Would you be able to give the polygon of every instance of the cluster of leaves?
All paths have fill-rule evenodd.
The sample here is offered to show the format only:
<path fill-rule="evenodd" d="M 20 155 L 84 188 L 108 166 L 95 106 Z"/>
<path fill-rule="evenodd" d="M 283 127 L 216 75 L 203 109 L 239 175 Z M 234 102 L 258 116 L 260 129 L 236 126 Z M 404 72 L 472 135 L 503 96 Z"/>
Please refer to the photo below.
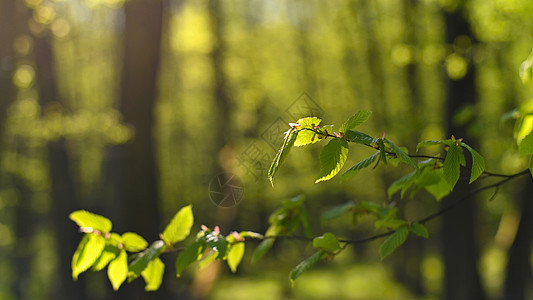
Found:
<path fill-rule="evenodd" d="M 135 233 L 129 232 L 120 235 L 111 231 L 112 227 L 111 221 L 105 217 L 81 210 L 71 213 L 70 218 L 77 223 L 84 235 L 72 259 L 72 276 L 76 280 L 80 274 L 88 270 L 99 271 L 107 267 L 107 275 L 114 289 L 117 290 L 127 278 L 129 282 L 141 276 L 146 282 L 145 291 L 155 291 L 161 286 L 165 265 L 159 257 L 162 253 L 178 251 L 176 244 L 184 240 L 189 236 L 194 220 L 191 206 L 189 205 L 179 210 L 160 236 L 161 239 L 154 242 L 148 246 L 148 242 L 142 237 Z M 233 233 L 227 236 L 221 235 L 218 226 L 211 230 L 203 225 L 193 242 L 182 250 L 176 260 L 176 275 L 179 277 L 185 268 L 198 261 L 201 268 L 206 266 L 215 259 L 225 260 L 233 272 L 235 272 L 244 254 L 245 246 L 243 242 L 245 237 L 262 238 L 260 234 L 249 232 Z"/>

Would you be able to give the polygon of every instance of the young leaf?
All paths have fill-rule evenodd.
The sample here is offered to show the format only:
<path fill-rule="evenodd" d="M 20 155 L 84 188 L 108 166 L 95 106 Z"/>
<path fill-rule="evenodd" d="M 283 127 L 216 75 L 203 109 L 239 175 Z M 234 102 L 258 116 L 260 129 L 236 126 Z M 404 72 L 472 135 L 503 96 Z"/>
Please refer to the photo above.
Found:
<path fill-rule="evenodd" d="M 461 145 L 467 149 L 471 154 L 472 158 L 472 162 L 471 177 L 469 183 L 471 183 L 477 179 L 478 177 L 482 175 L 485 169 L 485 162 L 483 158 L 478 152 L 468 145 L 462 142 L 461 141 Z"/>
<path fill-rule="evenodd" d="M 145 287 L 145 291 L 154 291 L 158 290 L 162 282 L 164 273 L 165 266 L 163 262 L 162 262 L 160 258 L 156 258 L 151 261 L 145 269 L 140 273 L 146 283 Z"/>
<path fill-rule="evenodd" d="M 219 234 L 215 234 L 214 232 L 210 232 L 210 233 L 206 235 L 207 246 L 212 249 L 218 252 L 217 260 L 218 259 L 222 259 L 226 254 L 227 249 L 228 245 L 228 241 L 225 238 L 225 237 Z"/>
<path fill-rule="evenodd" d="M 417 222 L 412 224 L 410 229 L 411 231 L 412 232 L 418 236 L 422 237 L 427 239 L 429 236 L 429 234 L 425 226 Z"/>
<path fill-rule="evenodd" d="M 313 239 L 313 247 L 319 249 L 332 253 L 341 249 L 339 242 L 335 235 L 331 233 L 326 233 L 321 236 L 317 237 Z"/>
<path fill-rule="evenodd" d="M 321 119 L 314 117 L 303 118 L 298 120 L 297 123 L 302 127 L 298 131 L 298 135 L 293 146 L 298 147 L 315 143 L 320 140 L 316 133 L 312 131 L 316 129 L 315 127 L 321 123 Z"/>
<path fill-rule="evenodd" d="M 320 169 L 319 178 L 314 182 L 317 183 L 323 181 L 327 181 L 336 175 L 341 169 L 344 165 L 346 161 L 349 148 L 347 143 L 345 139 L 339 138 L 334 138 L 323 148 L 320 154 Z"/>
<path fill-rule="evenodd" d="M 132 232 L 127 232 L 122 235 L 122 243 L 123 243 L 126 250 L 130 252 L 136 252 L 140 251 L 144 249 L 148 246 L 148 243 L 144 238 L 137 234 Z"/>
<path fill-rule="evenodd" d="M 448 151 L 443 165 L 444 177 L 450 186 L 450 190 L 453 190 L 453 188 L 457 182 L 460 176 L 460 167 L 462 160 L 464 163 L 464 157 L 462 152 L 462 148 L 461 148 L 455 144 L 452 144 Z"/>
<path fill-rule="evenodd" d="M 359 171 L 369 166 L 379 157 L 380 153 L 381 152 L 377 152 L 365 159 L 356 164 L 342 174 L 341 181 L 342 182 L 351 178 L 356 175 Z"/>
<path fill-rule="evenodd" d="M 206 245 L 205 238 L 201 237 L 203 238 L 198 238 L 182 252 L 178 256 L 176 262 L 176 274 L 179 278 L 184 269 L 193 263 L 200 259 Z"/>
<path fill-rule="evenodd" d="M 410 157 L 402 150 L 396 145 L 391 141 L 387 139 L 385 139 L 385 142 L 392 147 L 393 151 L 397 156 L 400 160 L 410 165 L 417 170 L 418 166 L 414 160 Z"/>
<path fill-rule="evenodd" d="M 165 242 L 161 240 L 157 240 L 151 244 L 149 248 L 148 248 L 142 252 L 140 252 L 138 256 L 129 264 L 129 270 L 128 277 L 131 277 L 131 279 L 138 277 L 141 273 L 147 266 L 152 260 L 159 256 L 165 245 Z"/>
<path fill-rule="evenodd" d="M 401 190 L 402 191 L 401 195 L 402 199 L 405 193 L 414 182 L 416 178 L 417 174 L 417 170 L 416 170 L 398 179 L 391 184 L 388 189 L 388 194 L 389 198 L 390 198 L 399 191 Z"/>
<path fill-rule="evenodd" d="M 409 230 L 407 226 L 404 226 L 400 227 L 386 240 L 384 242 L 381 246 L 379 252 L 380 252 L 381 260 L 385 260 L 384 259 L 391 254 L 400 246 L 406 241 L 409 231 Z"/>
<path fill-rule="evenodd" d="M 380 138 L 378 141 L 379 148 L 381 157 L 381 159 L 386 166 L 387 164 L 387 160 L 385 147 L 383 139 Z"/>
<path fill-rule="evenodd" d="M 88 228 L 92 228 L 101 232 L 109 232 L 112 228 L 112 224 L 110 220 L 102 216 L 94 214 L 84 210 L 79 210 L 73 212 L 69 215 L 70 219 L 76 223 L 79 227 Z"/>
<path fill-rule="evenodd" d="M 523 138 L 519 146 L 519 151 L 521 155 L 524 155 L 533 154 L 533 132 L 531 132 Z"/>
<path fill-rule="evenodd" d="M 339 131 L 343 133 L 357 126 L 362 124 L 368 119 L 371 114 L 371 111 L 364 110 L 360 110 L 355 114 L 348 119 L 341 127 Z"/>
<path fill-rule="evenodd" d="M 172 245 L 176 243 L 185 239 L 189 234 L 194 221 L 192 210 L 192 205 L 188 205 L 180 209 L 174 216 L 163 232 L 162 237 L 165 242 Z"/>
<path fill-rule="evenodd" d="M 447 181 L 442 177 L 441 177 L 439 181 L 435 184 L 429 185 L 424 187 L 430 194 L 434 196 L 437 201 L 439 201 L 444 197 L 450 193 L 450 187 Z M 434 172 L 443 176 L 443 172 L 442 169 L 439 169 Z"/>
<path fill-rule="evenodd" d="M 519 69 L 519 75 L 521 79 L 524 84 L 528 83 L 533 77 L 533 49 L 532 51 L 524 62 L 523 61 Z"/>
<path fill-rule="evenodd" d="M 228 250 L 227 261 L 228 265 L 233 273 L 235 273 L 243 257 L 245 250 L 245 246 L 244 242 L 238 242 L 240 243 L 235 243 L 231 245 L 229 252 Z"/>
<path fill-rule="evenodd" d="M 104 249 L 105 245 L 105 239 L 101 235 L 91 234 L 85 234 L 73 256 L 72 261 L 72 275 L 74 280 L 77 280 L 79 274 L 83 273 L 93 265 L 100 256 Z"/>
<path fill-rule="evenodd" d="M 326 256 L 326 252 L 322 250 L 320 250 L 305 260 L 301 262 L 291 271 L 289 276 L 291 284 L 293 287 L 295 281 L 300 275 L 311 267 L 317 262 L 322 259 Z"/>
<path fill-rule="evenodd" d="M 374 142 L 374 138 L 364 133 L 357 131 L 352 130 L 348 130 L 345 134 L 345 138 L 350 142 L 358 143 L 360 144 L 369 145 L 373 143 Z"/>
<path fill-rule="evenodd" d="M 109 245 L 106 245 L 100 256 L 93 265 L 92 268 L 93 271 L 99 271 L 106 267 L 109 262 L 116 258 L 119 251 L 118 247 L 111 245 L 107 244 Z"/>
<path fill-rule="evenodd" d="M 274 176 L 281 166 L 285 160 L 288 154 L 293 146 L 298 135 L 298 131 L 289 131 L 285 137 L 283 144 L 279 151 L 277 153 L 272 162 L 268 172 L 268 177 L 273 187 L 273 180 Z"/>
<path fill-rule="evenodd" d="M 423 141 L 417 144 L 417 146 L 416 151 L 418 152 L 420 148 L 430 146 L 443 144 L 443 142 L 442 141 L 434 140 L 430 140 L 426 141 Z"/>
<path fill-rule="evenodd" d="M 252 258 L 252 264 L 260 260 L 273 245 L 275 241 L 276 240 L 272 238 L 268 238 L 264 240 L 256 247 L 256 248 L 253 253 Z"/>
<path fill-rule="evenodd" d="M 112 285 L 114 290 L 117 291 L 123 282 L 126 280 L 128 272 L 127 255 L 125 250 L 121 250 L 118 256 L 112 261 L 110 263 L 107 271 L 108 277 Z"/>
<path fill-rule="evenodd" d="M 323 224 L 330 220 L 338 217 L 346 213 L 355 209 L 355 204 L 351 201 L 344 204 L 336 206 L 322 213 L 321 218 L 321 223 Z"/>

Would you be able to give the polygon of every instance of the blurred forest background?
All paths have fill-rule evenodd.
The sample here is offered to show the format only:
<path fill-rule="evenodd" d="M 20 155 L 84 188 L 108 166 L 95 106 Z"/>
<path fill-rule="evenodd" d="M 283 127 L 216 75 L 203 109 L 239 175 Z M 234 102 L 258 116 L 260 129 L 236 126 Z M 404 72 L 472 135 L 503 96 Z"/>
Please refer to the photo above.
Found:
<path fill-rule="evenodd" d="M 71 277 L 70 261 L 81 235 L 67 214 L 77 209 L 85 209 L 111 218 L 116 232 L 134 231 L 153 241 L 178 208 L 193 203 L 196 227 L 219 225 L 223 234 L 233 230 L 265 231 L 270 213 L 285 199 L 304 193 L 316 235 L 327 230 L 351 239 L 373 235 L 372 223 L 363 221 L 355 227 L 348 218 L 320 225 L 320 213 L 330 207 L 350 201 L 387 202 L 387 185 L 407 172 L 406 168 L 378 167 L 341 184 L 339 178 L 317 185 L 319 145 L 293 150 L 272 189 L 265 174 L 289 122 L 308 115 L 323 117 L 323 124 L 339 125 L 359 109 L 373 110 L 372 118 L 360 129 L 377 137 L 384 131 L 390 139 L 414 152 L 418 140 L 448 138 L 453 134 L 476 148 L 487 159 L 487 170 L 510 174 L 526 168 L 528 163 L 519 156 L 513 134 L 513 122 L 502 122 L 502 114 L 527 104 L 533 90 L 519 81 L 518 68 L 533 47 L 533 2 L 529 0 L 290 0 L 0 0 L 0 299 L 468 299 L 533 299 L 533 287 L 531 279 L 533 225 L 532 178 L 522 178 L 501 187 L 492 199 L 493 191 L 485 192 L 429 224 L 430 240 L 412 238 L 382 264 L 378 255 L 379 241 L 355 246 L 332 261 L 321 263 L 305 274 L 290 289 L 288 272 L 313 250 L 302 241 L 280 241 L 269 255 L 253 266 L 249 261 L 252 242 L 236 275 L 219 262 L 176 279 L 170 254 L 163 285 L 157 293 L 144 293 L 142 280 L 123 285 L 118 292 L 113 292 L 104 272 L 84 273 L 76 283 Z M 209 197 L 209 183 L 218 175 L 237 174 L 244 193 L 238 205 L 228 208 L 216 206 Z M 441 204 L 422 192 L 413 199 L 397 200 L 405 218 L 413 220 L 438 210 Z M 352 164 L 369 155 L 367 149 L 351 151 L 347 164 Z M 450 199 L 472 187 L 457 187 Z"/>

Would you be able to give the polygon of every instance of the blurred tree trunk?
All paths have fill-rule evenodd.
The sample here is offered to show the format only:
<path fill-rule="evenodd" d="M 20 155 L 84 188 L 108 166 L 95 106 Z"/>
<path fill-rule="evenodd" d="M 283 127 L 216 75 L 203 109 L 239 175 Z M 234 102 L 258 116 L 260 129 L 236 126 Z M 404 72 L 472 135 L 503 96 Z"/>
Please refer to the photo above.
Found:
<path fill-rule="evenodd" d="M 160 61 L 164 0 L 132 0 L 125 2 L 125 24 L 123 38 L 123 63 L 120 102 L 119 106 L 125 122 L 134 128 L 134 138 L 125 144 L 117 146 L 114 153 L 117 165 L 114 187 L 117 195 L 113 214 L 116 218 L 119 232 L 130 231 L 136 232 L 149 241 L 156 240 L 162 230 L 159 213 L 158 172 L 155 159 L 154 118 L 154 109 L 157 97 L 157 84 Z M 138 279 L 132 283 L 123 285 L 117 294 L 119 299 L 134 299 L 142 295 L 146 299 L 164 299 L 168 298 L 164 284 L 157 293 L 144 293 L 144 283 L 142 279 Z"/>
<path fill-rule="evenodd" d="M 520 198 L 521 214 L 518 230 L 512 245 L 509 251 L 509 256 L 507 265 L 505 286 L 503 299 L 510 300 L 523 300 L 528 299 L 526 293 L 528 287 L 531 288 L 532 283 L 532 279 L 530 257 L 532 249 L 533 231 L 533 201 L 530 200 L 533 193 L 533 185 L 531 182 L 531 178 L 527 178 L 524 184 L 524 188 Z"/>
<path fill-rule="evenodd" d="M 51 182 L 51 191 L 53 206 L 51 218 L 55 229 L 59 260 L 57 286 L 53 293 L 54 297 L 64 299 L 80 299 L 83 295 L 83 284 L 74 282 L 71 277 L 71 258 L 76 249 L 80 237 L 69 218 L 69 214 L 77 208 L 77 195 L 67 150 L 65 137 L 48 143 L 48 157 Z M 40 103 L 45 114 L 48 109 L 59 109 L 61 101 L 57 90 L 55 60 L 51 43 L 53 38 L 50 32 L 46 32 L 39 36 L 34 37 L 34 50 L 37 84 Z"/>
<path fill-rule="evenodd" d="M 469 199 L 456 208 L 443 215 L 442 220 L 442 250 L 445 266 L 444 291 L 445 299 L 456 300 L 464 300 L 485 299 L 486 297 L 482 288 L 478 272 L 477 263 L 479 257 L 476 230 L 476 204 L 474 199 Z M 469 63 L 467 74 L 463 78 L 456 80 L 448 80 L 446 102 L 446 122 L 448 135 L 453 135 L 458 138 L 467 138 L 464 142 L 477 149 L 476 141 L 467 135 L 467 124 L 455 124 L 454 119 L 455 114 L 466 106 L 476 104 L 476 90 L 473 64 Z M 473 40 L 469 25 L 463 14 L 462 5 L 454 11 L 445 13 L 446 39 L 447 44 L 453 44 L 456 38 L 460 36 L 465 36 Z M 443 207 L 452 202 L 473 187 L 460 179 L 452 193 L 443 200 Z M 467 165 L 470 156 L 466 153 Z M 461 177 L 469 177 L 465 172 Z"/>

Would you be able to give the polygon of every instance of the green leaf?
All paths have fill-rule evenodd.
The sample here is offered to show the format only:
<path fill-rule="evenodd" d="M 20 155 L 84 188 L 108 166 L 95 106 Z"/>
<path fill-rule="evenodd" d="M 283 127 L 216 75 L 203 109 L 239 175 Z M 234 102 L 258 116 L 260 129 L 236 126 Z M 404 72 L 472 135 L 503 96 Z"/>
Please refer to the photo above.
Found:
<path fill-rule="evenodd" d="M 521 155 L 524 155 L 533 154 L 533 132 L 531 132 L 523 138 L 519 146 L 519 151 Z"/>
<path fill-rule="evenodd" d="M 385 228 L 397 229 L 398 228 L 407 224 L 408 223 L 404 220 L 394 218 L 392 219 L 388 218 L 390 219 L 381 219 L 376 221 L 375 224 L 374 223 L 376 229 Z"/>
<path fill-rule="evenodd" d="M 345 138 L 350 142 L 358 143 L 360 144 L 369 145 L 373 143 L 374 139 L 370 136 L 364 133 L 357 131 L 352 130 L 348 130 L 345 134 Z"/>
<path fill-rule="evenodd" d="M 129 264 L 129 271 L 128 276 L 131 279 L 138 277 L 145 268 L 146 268 L 150 261 L 151 261 L 159 256 L 165 245 L 165 242 L 161 240 L 157 240 L 151 244 L 149 248 L 139 253 L 137 257 Z"/>
<path fill-rule="evenodd" d="M 427 141 L 423 141 L 417 144 L 417 146 L 416 151 L 418 152 L 420 148 L 429 146 L 438 145 L 444 144 L 443 141 L 433 140 L 429 140 Z"/>
<path fill-rule="evenodd" d="M 305 236 L 309 238 L 313 236 L 310 223 L 309 217 L 305 207 L 301 206 L 300 206 L 298 210 L 298 214 L 300 222 L 302 226 Z"/>
<path fill-rule="evenodd" d="M 422 237 L 427 239 L 429 236 L 429 234 L 425 226 L 417 222 L 412 224 L 410 229 L 411 231 L 412 232 L 418 236 Z"/>
<path fill-rule="evenodd" d="M 464 157 L 462 152 L 462 148 L 461 148 L 455 144 L 452 144 L 448 151 L 443 165 L 444 177 L 448 183 L 451 191 L 453 189 L 457 182 L 460 176 L 460 166 L 462 161 L 464 161 Z"/>
<path fill-rule="evenodd" d="M 339 172 L 346 162 L 347 156 L 349 150 L 348 145 L 345 139 L 339 138 L 334 138 L 323 148 L 320 154 L 320 169 L 319 178 L 314 182 L 317 183 L 323 181 L 327 181 L 333 177 Z"/>
<path fill-rule="evenodd" d="M 198 262 L 199 269 L 203 269 L 213 262 L 219 255 L 219 253 L 217 250 L 211 249 L 209 250 L 208 250 L 206 254 L 204 254 L 200 260 Z"/>
<path fill-rule="evenodd" d="M 342 174 L 341 181 L 342 182 L 351 178 L 356 175 L 359 171 L 370 166 L 379 156 L 381 152 L 377 152 L 365 159 L 356 164 Z"/>
<path fill-rule="evenodd" d="M 105 247 L 105 239 L 100 235 L 92 234 L 88 233 L 90 234 L 85 234 L 73 256 L 72 261 L 72 275 L 74 280 L 77 280 L 79 274 L 83 273 L 91 267 L 101 255 Z"/>
<path fill-rule="evenodd" d="M 298 120 L 297 123 L 302 127 L 298 131 L 298 135 L 295 141 L 294 146 L 298 147 L 318 142 L 320 139 L 317 133 L 312 131 L 317 130 L 315 127 L 321 123 L 321 119 L 314 117 L 303 118 Z"/>
<path fill-rule="evenodd" d="M 92 228 L 101 232 L 110 232 L 112 228 L 112 224 L 110 220 L 102 216 L 94 214 L 84 210 L 79 210 L 73 212 L 69 215 L 70 219 L 76 223 L 79 227 L 88 228 Z"/>
<path fill-rule="evenodd" d="M 116 258 L 117 254 L 119 253 L 119 251 L 118 247 L 111 245 L 107 244 L 101 254 L 95 263 L 93 264 L 92 269 L 94 271 L 99 271 L 106 267 L 109 262 Z"/>
<path fill-rule="evenodd" d="M 114 290 L 117 291 L 121 285 L 127 278 L 128 270 L 127 255 L 125 250 L 122 250 L 118 256 L 112 261 L 110 263 L 107 271 L 108 277 L 112 285 Z"/>
<path fill-rule="evenodd" d="M 523 61 L 519 69 L 519 75 L 521 79 L 524 84 L 530 82 L 533 77 L 533 49 L 532 51 L 524 62 Z"/>
<path fill-rule="evenodd" d="M 298 131 L 290 130 L 286 135 L 282 146 L 274 158 L 269 169 L 268 173 L 268 177 L 273 187 L 273 179 L 276 173 L 279 169 L 285 160 L 288 154 L 293 146 L 298 135 Z"/>
<path fill-rule="evenodd" d="M 472 162 L 471 177 L 469 183 L 471 183 L 481 176 L 483 173 L 485 169 L 485 162 L 482 156 L 474 149 L 468 145 L 462 142 L 461 141 L 461 145 L 467 149 L 471 154 L 472 158 Z"/>
<path fill-rule="evenodd" d="M 203 238 L 198 238 L 182 252 L 178 256 L 176 262 L 176 274 L 179 278 L 184 269 L 201 258 L 203 252 L 204 252 L 206 244 L 204 236 Z"/>
<path fill-rule="evenodd" d="M 232 244 L 229 251 L 228 252 L 227 261 L 228 265 L 233 273 L 237 272 L 236 271 L 238 266 L 242 260 L 243 256 L 245 252 L 245 246 L 244 242 L 240 242 L 238 243 Z"/>
<path fill-rule="evenodd" d="M 130 252 L 138 252 L 144 249 L 148 246 L 148 243 L 144 238 L 137 234 L 132 232 L 127 232 L 122 235 L 122 243 L 123 243 L 126 250 Z"/>
<path fill-rule="evenodd" d="M 145 287 L 145 291 L 157 291 L 162 283 L 165 267 L 164 263 L 162 262 L 160 258 L 156 258 L 150 262 L 145 269 L 140 273 L 146 283 Z"/>
<path fill-rule="evenodd" d="M 321 236 L 317 237 L 313 239 L 313 247 L 319 249 L 332 253 L 337 251 L 341 249 L 339 242 L 335 235 L 331 233 L 325 233 Z"/>
<path fill-rule="evenodd" d="M 218 252 L 217 260 L 218 259 L 222 259 L 226 254 L 226 253 L 228 246 L 228 242 L 225 238 L 225 237 L 219 234 L 215 234 L 214 232 L 211 232 L 205 236 L 207 244 L 208 247 Z"/>
<path fill-rule="evenodd" d="M 378 142 L 381 158 L 381 159 L 386 166 L 387 164 L 387 160 L 385 147 L 383 139 L 379 139 Z"/>
<path fill-rule="evenodd" d="M 407 154 L 391 141 L 387 139 L 385 139 L 385 142 L 392 147 L 393 151 L 397 156 L 400 160 L 410 165 L 417 170 L 418 166 L 415 161 L 410 158 Z"/>
<path fill-rule="evenodd" d="M 320 250 L 305 260 L 301 262 L 291 271 L 289 276 L 292 287 L 293 286 L 296 279 L 304 272 L 310 268 L 320 260 L 326 257 L 326 252 L 321 250 Z"/>
<path fill-rule="evenodd" d="M 239 235 L 244 238 L 248 237 L 256 239 L 262 239 L 265 237 L 262 234 L 250 231 L 243 231 L 239 232 Z"/>
<path fill-rule="evenodd" d="M 162 237 L 165 242 L 171 245 L 183 240 L 190 234 L 191 227 L 193 226 L 194 221 L 192 209 L 192 205 L 188 205 L 180 209 L 174 216 L 171 221 L 162 233 Z"/>
<path fill-rule="evenodd" d="M 416 170 L 398 179 L 391 184 L 388 189 L 388 194 L 389 198 L 390 198 L 399 191 L 401 190 L 402 191 L 401 196 L 403 199 L 404 194 L 412 184 L 414 184 L 417 174 L 417 170 Z"/>
<path fill-rule="evenodd" d="M 260 260 L 273 245 L 275 241 L 276 240 L 272 238 L 268 238 L 264 240 L 255 248 L 255 249 L 252 256 L 252 263 L 254 263 Z"/>
<path fill-rule="evenodd" d="M 400 227 L 386 240 L 384 242 L 381 246 L 379 252 L 380 252 L 381 260 L 383 260 L 392 253 L 407 240 L 407 235 L 408 237 L 409 230 L 407 226 L 403 226 L 401 227 Z"/>
<path fill-rule="evenodd" d="M 362 124 L 368 119 L 371 114 L 371 111 L 365 110 L 360 110 L 355 114 L 348 119 L 341 127 L 339 131 L 343 133 L 344 133 L 348 130 L 352 129 L 357 126 Z"/>
<path fill-rule="evenodd" d="M 322 213 L 321 218 L 321 223 L 323 224 L 330 220 L 338 217 L 342 215 L 355 209 L 355 204 L 351 201 L 344 204 L 336 206 Z"/>
<path fill-rule="evenodd" d="M 450 187 L 447 181 L 442 177 L 441 177 L 439 181 L 435 184 L 429 185 L 424 187 L 430 194 L 434 196 L 437 201 L 439 201 L 444 197 L 450 193 Z M 436 174 L 440 174 L 440 176 L 443 176 L 443 169 L 439 169 L 435 171 Z"/>

